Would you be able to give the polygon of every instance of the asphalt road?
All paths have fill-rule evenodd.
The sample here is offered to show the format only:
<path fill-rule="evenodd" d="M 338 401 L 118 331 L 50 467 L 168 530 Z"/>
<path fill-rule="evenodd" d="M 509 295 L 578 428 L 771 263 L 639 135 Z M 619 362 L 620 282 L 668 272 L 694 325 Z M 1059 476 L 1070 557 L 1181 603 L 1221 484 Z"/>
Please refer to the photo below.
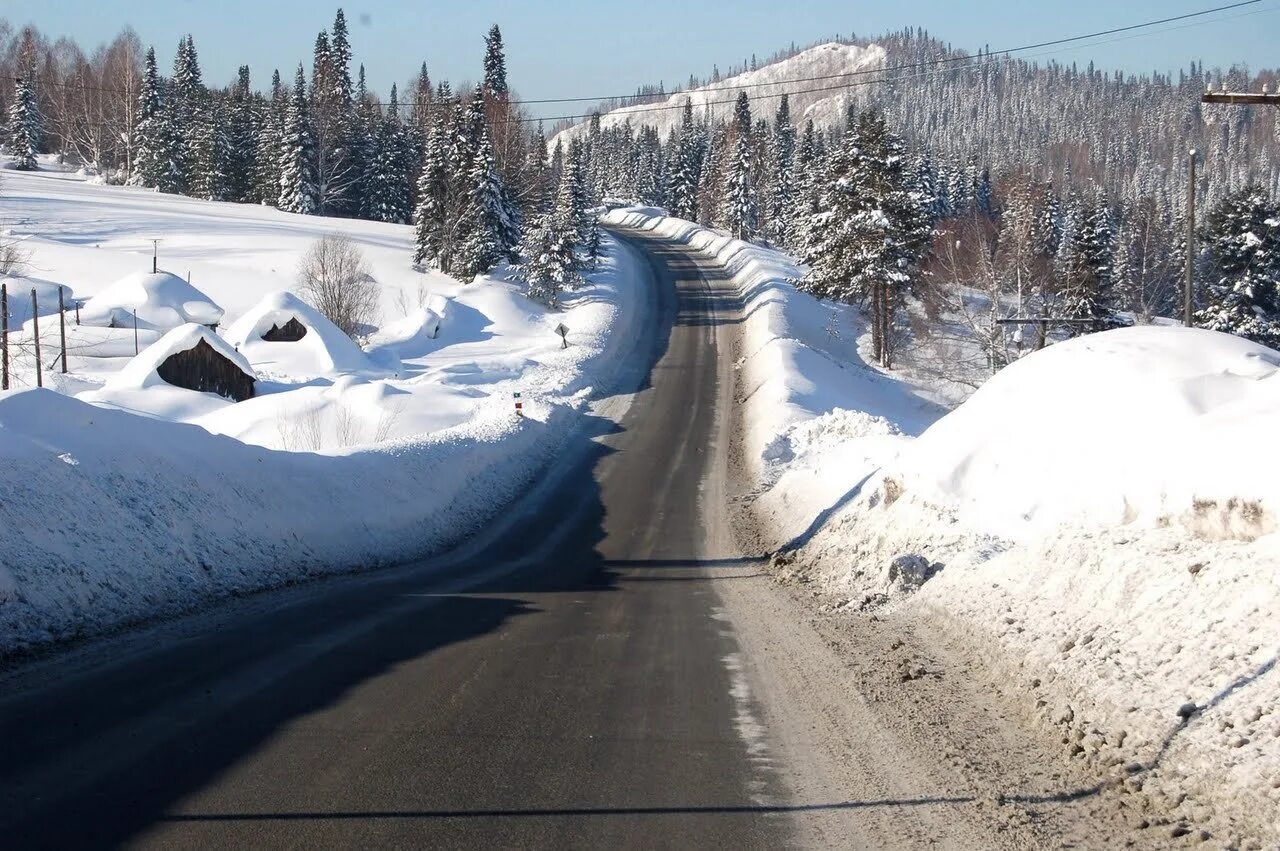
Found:
<path fill-rule="evenodd" d="M 653 266 L 652 334 L 637 337 L 636 399 L 620 422 L 594 415 L 547 481 L 487 539 L 454 558 L 328 581 L 245 601 L 66 663 L 55 660 L 0 698 L 0 844 L 7 848 L 104 846 L 217 847 L 779 847 L 792 837 L 786 795 L 762 758 L 749 700 L 733 672 L 735 641 L 719 612 L 711 575 L 742 566 L 733 554 L 709 549 L 723 511 L 699 499 L 714 475 L 710 447 L 723 444 L 724 408 L 716 408 L 725 371 L 715 341 L 730 300 L 692 254 L 670 244 L 623 234 Z"/>

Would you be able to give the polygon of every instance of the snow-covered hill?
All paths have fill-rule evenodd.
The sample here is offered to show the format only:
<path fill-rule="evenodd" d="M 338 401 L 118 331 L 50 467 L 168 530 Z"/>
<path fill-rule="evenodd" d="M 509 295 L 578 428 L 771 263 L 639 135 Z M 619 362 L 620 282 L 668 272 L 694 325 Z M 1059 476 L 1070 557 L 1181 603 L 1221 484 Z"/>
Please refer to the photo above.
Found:
<path fill-rule="evenodd" d="M 794 81 L 873 70 L 882 67 L 887 55 L 883 47 L 827 43 L 806 50 L 790 58 L 693 90 L 672 95 L 666 102 L 623 107 L 602 115 L 601 126 L 606 128 L 630 121 L 633 127 L 656 126 L 662 139 L 681 123 L 684 103 L 692 102 L 697 117 L 710 116 L 713 122 L 725 120 L 731 115 L 734 101 L 740 91 L 747 91 L 757 117 L 770 116 L 777 108 L 781 94 L 788 93 L 793 121 L 801 128 L 810 117 L 818 127 L 830 126 L 842 121 L 849 99 L 859 99 L 864 88 L 837 88 L 866 78 L 859 75 L 801 82 Z M 551 140 L 552 148 L 558 140 L 565 144 L 587 130 L 584 123 L 563 131 Z M 824 89 L 806 92 L 802 89 Z"/>

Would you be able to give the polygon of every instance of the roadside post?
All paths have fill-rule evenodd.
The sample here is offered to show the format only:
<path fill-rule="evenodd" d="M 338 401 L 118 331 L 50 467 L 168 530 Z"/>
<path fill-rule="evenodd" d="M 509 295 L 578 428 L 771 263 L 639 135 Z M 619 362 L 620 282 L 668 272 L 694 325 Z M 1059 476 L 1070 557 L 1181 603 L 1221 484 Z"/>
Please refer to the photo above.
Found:
<path fill-rule="evenodd" d="M 555 332 L 562 338 L 562 349 L 567 349 L 567 334 L 569 333 L 569 329 L 562 322 L 556 326 Z"/>
<path fill-rule="evenodd" d="M 60 328 L 60 350 L 61 364 L 60 371 L 64 374 L 68 373 L 67 365 L 66 342 L 66 318 L 63 287 L 59 285 L 58 289 Z"/>
<path fill-rule="evenodd" d="M 520 391 L 516 391 L 513 393 L 515 414 L 519 418 L 524 418 L 523 408 L 523 404 Z"/>

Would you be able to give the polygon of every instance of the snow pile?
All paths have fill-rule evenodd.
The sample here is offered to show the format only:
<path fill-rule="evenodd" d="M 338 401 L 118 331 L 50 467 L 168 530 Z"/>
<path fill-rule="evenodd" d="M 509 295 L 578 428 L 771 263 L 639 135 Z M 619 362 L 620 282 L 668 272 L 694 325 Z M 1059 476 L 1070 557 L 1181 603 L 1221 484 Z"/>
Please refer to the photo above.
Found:
<path fill-rule="evenodd" d="M 160 271 L 153 273 L 137 273 L 127 276 L 88 300 L 82 308 L 81 315 L 83 324 L 132 328 L 136 310 L 138 327 L 154 330 L 167 330 L 189 323 L 213 326 L 222 320 L 223 310 L 204 294 L 183 279 L 169 272 Z"/>
<path fill-rule="evenodd" d="M 417 308 L 402 319 L 385 326 L 370 338 L 366 351 L 375 358 L 380 354 L 391 354 L 400 359 L 416 358 L 426 356 L 440 347 L 440 333 L 447 317 L 450 299 L 437 295 L 431 297 L 427 305 Z"/>
<path fill-rule="evenodd" d="M 40 316 L 54 315 L 55 319 L 59 308 L 59 289 L 61 289 L 65 308 L 72 311 L 74 307 L 74 298 L 70 287 L 45 280 L 25 277 L 2 277 L 0 283 L 6 288 L 9 320 L 8 327 L 12 330 L 20 328 L 32 319 L 32 290 L 36 290 L 36 305 Z"/>
<path fill-rule="evenodd" d="M 819 129 L 842 126 L 850 99 L 859 97 L 863 89 L 836 89 L 828 91 L 797 91 L 796 80 L 831 78 L 832 85 L 857 79 L 857 75 L 883 67 L 888 54 L 882 46 L 826 43 L 805 50 L 790 58 L 695 89 L 670 96 L 664 103 L 644 104 L 619 108 L 601 115 L 601 127 L 608 128 L 631 122 L 632 127 L 655 126 L 661 139 L 665 139 L 672 130 L 681 127 L 684 103 L 691 101 L 695 117 L 702 121 L 710 116 L 711 124 L 731 119 L 734 101 L 739 91 L 745 91 L 759 114 L 770 114 L 776 109 L 782 94 L 788 94 L 793 121 L 801 128 L 811 118 Z M 564 145 L 586 134 L 588 123 L 581 123 L 558 133 L 548 144 L 552 150 L 558 142 Z M 855 75 L 845 79 L 839 77 L 847 74 Z"/>
<path fill-rule="evenodd" d="M 372 369 L 373 365 L 363 351 L 345 334 L 320 312 L 293 293 L 278 291 L 269 294 L 232 324 L 226 332 L 226 341 L 243 355 L 253 365 L 264 372 L 299 377 L 321 374 L 366 371 Z M 274 329 L 282 329 L 291 322 L 299 323 L 306 332 L 300 340 L 286 342 L 262 339 Z"/>
<path fill-rule="evenodd" d="M 1280 430 L 1280 353 L 1236 337 L 1197 329 L 1146 326 L 1079 337 L 1025 357 L 1000 372 L 961 407 L 926 432 L 905 455 L 899 468 L 905 490 L 933 503 L 955 509 L 969 526 L 1007 537 L 1041 536 L 1065 525 L 1113 526 L 1133 522 L 1157 523 L 1185 515 L 1198 524 L 1222 523 L 1215 535 L 1250 538 L 1274 530 L 1280 503 L 1280 452 L 1266 451 Z"/>
<path fill-rule="evenodd" d="M 1280 424 L 1280 353 L 1226 335 L 1169 326 L 1124 329 L 1057 344 L 1014 363 L 945 418 L 897 382 L 859 363 L 852 339 L 838 343 L 812 313 L 831 311 L 781 282 L 793 268 L 785 258 L 690 225 L 633 211 L 611 213 L 615 221 L 678 237 L 723 261 L 746 304 L 737 392 L 746 418 L 746 507 L 768 547 L 795 552 L 780 563 L 781 576 L 800 577 L 839 599 L 840 608 L 853 613 L 887 607 L 942 629 L 1040 722 L 1061 729 L 1064 760 L 1087 760 L 1122 788 L 1170 811 L 1174 820 L 1203 825 L 1228 845 L 1271 847 L 1280 832 L 1280 670 L 1280 531 L 1280 454 L 1272 449 Z M 862 328 L 856 316 L 841 312 L 839 328 Z"/>

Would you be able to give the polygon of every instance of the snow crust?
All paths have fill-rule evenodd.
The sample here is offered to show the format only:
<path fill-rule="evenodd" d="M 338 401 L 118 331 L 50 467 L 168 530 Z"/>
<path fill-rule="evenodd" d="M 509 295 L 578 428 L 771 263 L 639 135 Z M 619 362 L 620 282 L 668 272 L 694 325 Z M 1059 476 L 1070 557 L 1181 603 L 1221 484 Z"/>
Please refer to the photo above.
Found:
<path fill-rule="evenodd" d="M 1041 723 L 1062 730 L 1063 760 L 1087 760 L 1123 787 L 1224 838 L 1255 839 L 1267 848 L 1280 840 L 1280 728 L 1280 532 L 1280 454 L 1272 449 L 1280 420 L 1280 353 L 1228 335 L 1166 326 L 1123 329 L 1057 344 L 1010 365 L 951 414 L 921 400 L 937 388 L 910 386 L 867 366 L 855 352 L 868 342 L 860 316 L 839 307 L 833 344 L 831 308 L 797 292 L 786 281 L 799 271 L 787 257 L 675 220 L 619 209 L 610 218 L 685 240 L 724 261 L 747 304 L 737 395 L 745 400 L 749 509 L 768 545 L 796 556 L 783 575 L 800 575 L 854 613 L 887 606 L 943 626 Z M 892 565 L 906 556 L 929 567 L 918 584 L 895 581 Z"/>

